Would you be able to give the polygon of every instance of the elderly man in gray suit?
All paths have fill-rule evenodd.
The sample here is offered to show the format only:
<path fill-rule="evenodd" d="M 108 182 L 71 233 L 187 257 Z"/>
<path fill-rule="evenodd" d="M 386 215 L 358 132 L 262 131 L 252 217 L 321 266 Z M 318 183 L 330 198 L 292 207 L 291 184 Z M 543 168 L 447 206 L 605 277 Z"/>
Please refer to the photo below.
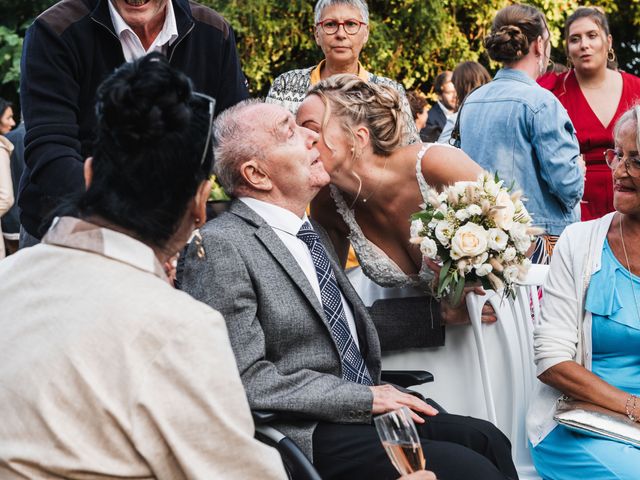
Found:
<path fill-rule="evenodd" d="M 427 458 L 427 467 L 442 479 L 494 479 L 517 478 L 507 438 L 492 425 L 481 420 L 440 413 L 419 398 L 388 384 L 380 385 L 380 346 L 377 333 L 366 309 L 339 266 L 325 232 L 306 218 L 305 210 L 311 199 L 330 181 L 315 147 L 319 135 L 296 124 L 293 116 L 282 107 L 253 100 L 242 103 L 222 113 L 215 122 L 216 152 L 216 172 L 225 189 L 235 197 L 228 212 L 208 223 L 188 249 L 182 283 L 183 289 L 223 314 L 251 408 L 281 412 L 287 418 L 275 426 L 294 440 L 313 462 L 323 478 L 395 478 L 394 469 L 385 454 L 372 423 L 372 416 L 406 406 L 412 410 Z"/>

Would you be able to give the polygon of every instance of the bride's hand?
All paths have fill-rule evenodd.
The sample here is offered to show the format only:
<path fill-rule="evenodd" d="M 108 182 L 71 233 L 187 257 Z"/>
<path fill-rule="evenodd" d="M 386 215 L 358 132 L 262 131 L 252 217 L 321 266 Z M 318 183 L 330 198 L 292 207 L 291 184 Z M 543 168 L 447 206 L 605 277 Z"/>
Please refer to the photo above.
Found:
<path fill-rule="evenodd" d="M 440 302 L 440 310 L 443 323 L 447 325 L 451 325 L 468 324 L 470 321 L 465 300 L 466 295 L 471 292 L 481 295 L 485 295 L 485 290 L 479 285 L 472 285 L 464 288 L 462 297 L 458 306 L 453 306 L 444 299 Z M 485 303 L 482 310 L 481 319 L 483 323 L 493 323 L 497 321 L 497 317 L 495 311 L 490 303 Z M 435 274 L 437 279 L 442 266 L 430 259 L 425 259 L 426 264 Z"/>

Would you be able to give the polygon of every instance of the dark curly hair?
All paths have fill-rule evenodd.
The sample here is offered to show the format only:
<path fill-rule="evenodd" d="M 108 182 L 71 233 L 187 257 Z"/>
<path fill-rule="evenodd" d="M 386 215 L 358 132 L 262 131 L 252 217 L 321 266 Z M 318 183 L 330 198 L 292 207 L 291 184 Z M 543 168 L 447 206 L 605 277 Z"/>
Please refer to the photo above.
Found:
<path fill-rule="evenodd" d="M 97 94 L 97 134 L 93 152 L 93 179 L 87 190 L 77 201 L 77 212 L 82 217 L 97 215 L 132 232 L 145 243 L 162 248 L 176 231 L 190 201 L 194 197 L 201 182 L 209 177 L 213 160 L 211 141 L 201 165 L 207 137 L 210 133 L 209 101 L 193 94 L 191 83 L 187 76 L 171 67 L 165 57 L 159 54 L 150 54 L 133 62 L 124 64 L 100 85 Z"/>
<path fill-rule="evenodd" d="M 491 59 L 507 64 L 513 63 L 519 60 L 529 52 L 530 46 L 539 36 L 543 36 L 548 29 L 544 14 L 534 7 L 520 4 L 513 4 L 500 10 L 494 19 L 490 34 L 485 37 L 484 42 L 485 47 Z"/>

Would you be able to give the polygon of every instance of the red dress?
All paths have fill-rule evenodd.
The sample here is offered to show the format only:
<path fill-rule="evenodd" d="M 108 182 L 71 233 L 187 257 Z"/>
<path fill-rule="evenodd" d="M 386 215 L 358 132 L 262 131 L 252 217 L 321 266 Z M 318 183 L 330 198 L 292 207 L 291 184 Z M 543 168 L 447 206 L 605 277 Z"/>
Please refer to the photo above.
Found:
<path fill-rule="evenodd" d="M 581 90 L 573 70 L 561 74 L 549 73 L 537 79 L 539 84 L 553 93 L 566 109 L 575 128 L 581 151 L 587 167 L 585 190 L 582 206 L 582 221 L 598 218 L 613 210 L 613 195 L 611 171 L 604 160 L 604 151 L 613 147 L 613 129 L 618 118 L 634 104 L 640 97 L 640 78 L 621 71 L 623 85 L 621 97 L 615 114 L 609 125 L 605 128 L 591 108 Z"/>

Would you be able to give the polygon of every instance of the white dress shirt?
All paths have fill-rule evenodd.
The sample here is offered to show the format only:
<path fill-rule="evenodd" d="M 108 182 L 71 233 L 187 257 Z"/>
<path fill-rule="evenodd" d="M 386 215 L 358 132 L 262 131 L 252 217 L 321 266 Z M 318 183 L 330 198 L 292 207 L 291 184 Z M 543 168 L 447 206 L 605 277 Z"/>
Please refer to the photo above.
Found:
<path fill-rule="evenodd" d="M 444 106 L 444 105 L 441 101 L 437 101 L 437 103 L 440 107 L 445 115 L 447 119 L 456 113 L 452 110 L 451 110 Z"/>
<path fill-rule="evenodd" d="M 309 281 L 321 305 L 322 303 L 320 287 L 311 254 L 305 242 L 298 238 L 297 234 L 304 223 L 308 221 L 306 213 L 302 218 L 298 217 L 291 211 L 272 204 L 248 197 L 240 197 L 239 199 L 260 216 L 274 231 L 282 241 L 294 258 Z M 353 314 L 351 308 L 341 291 L 340 293 L 342 302 L 350 331 L 354 341 L 359 348 L 357 331 Z"/>
<path fill-rule="evenodd" d="M 168 1 L 166 6 L 165 19 L 162 29 L 152 43 L 149 48 L 145 50 L 138 36 L 124 20 L 118 12 L 111 1 L 108 2 L 111 19 L 123 49 L 123 53 L 126 61 L 130 62 L 147 54 L 153 52 L 158 52 L 166 54 L 167 49 L 178 37 L 178 31 L 172 1 Z"/>

